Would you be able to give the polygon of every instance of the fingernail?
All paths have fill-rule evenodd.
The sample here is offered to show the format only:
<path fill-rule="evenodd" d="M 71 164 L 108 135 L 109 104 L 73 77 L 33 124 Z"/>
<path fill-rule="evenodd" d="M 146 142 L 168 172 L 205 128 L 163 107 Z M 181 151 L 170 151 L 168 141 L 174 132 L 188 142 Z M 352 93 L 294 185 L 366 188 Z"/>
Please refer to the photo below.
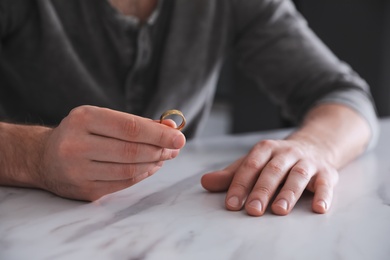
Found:
<path fill-rule="evenodd" d="M 321 200 L 317 202 L 317 205 L 326 210 L 327 210 L 327 205 L 325 201 Z"/>
<path fill-rule="evenodd" d="M 170 159 L 176 158 L 178 156 L 179 152 L 179 150 L 173 150 L 171 151 L 171 155 Z"/>
<path fill-rule="evenodd" d="M 160 167 L 165 163 L 162 161 L 158 161 L 160 162 L 157 162 L 156 166 L 160 166 Z"/>
<path fill-rule="evenodd" d="M 232 207 L 235 208 L 239 207 L 240 205 L 239 198 L 237 196 L 233 196 L 231 197 L 227 200 L 227 204 Z"/>
<path fill-rule="evenodd" d="M 274 204 L 284 209 L 285 210 L 289 209 L 288 208 L 288 203 L 285 199 L 281 199 L 279 200 Z"/>
<path fill-rule="evenodd" d="M 262 211 L 262 205 L 260 201 L 258 200 L 252 200 L 248 205 L 248 206 L 257 210 L 260 212 Z"/>
<path fill-rule="evenodd" d="M 155 173 L 156 172 L 161 169 L 162 165 L 155 165 L 157 166 L 153 167 L 151 171 L 149 171 L 149 175 L 151 175 Z"/>

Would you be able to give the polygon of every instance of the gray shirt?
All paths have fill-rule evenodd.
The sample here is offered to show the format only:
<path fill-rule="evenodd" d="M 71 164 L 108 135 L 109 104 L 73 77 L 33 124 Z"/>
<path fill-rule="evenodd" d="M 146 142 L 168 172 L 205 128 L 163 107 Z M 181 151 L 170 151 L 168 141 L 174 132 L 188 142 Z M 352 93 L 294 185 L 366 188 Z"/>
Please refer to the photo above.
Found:
<path fill-rule="evenodd" d="M 0 34 L 1 40 L 0 63 L 0 120 L 55 125 L 74 107 L 87 104 L 106 107 L 157 119 L 163 111 L 174 108 L 182 110 L 189 123 L 185 130 L 188 137 L 195 135 L 209 111 L 222 65 L 227 55 L 234 52 L 242 70 L 255 80 L 275 102 L 281 106 L 284 115 L 298 123 L 309 109 L 319 103 L 328 102 L 345 104 L 360 113 L 370 124 L 373 134 L 371 145 L 375 142 L 378 135 L 377 121 L 368 86 L 349 66 L 339 60 L 318 40 L 289 0 L 162 0 L 146 24 L 141 24 L 134 18 L 123 16 L 111 7 L 106 0 L 0 0 Z M 253 111 L 254 117 L 263 111 Z"/>

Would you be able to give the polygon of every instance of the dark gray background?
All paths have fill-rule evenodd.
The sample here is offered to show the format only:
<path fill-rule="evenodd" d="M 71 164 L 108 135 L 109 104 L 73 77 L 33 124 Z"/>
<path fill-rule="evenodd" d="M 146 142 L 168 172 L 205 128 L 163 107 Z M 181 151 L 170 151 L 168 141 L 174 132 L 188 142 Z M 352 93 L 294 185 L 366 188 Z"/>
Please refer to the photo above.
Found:
<path fill-rule="evenodd" d="M 309 25 L 337 56 L 351 65 L 370 85 L 379 116 L 384 117 L 390 116 L 390 1 L 386 0 L 294 0 L 298 9 L 308 21 Z M 290 126 L 279 114 L 279 109 L 268 100 L 252 82 L 236 71 L 230 60 L 226 65 L 218 87 L 216 99 L 230 102 L 232 106 L 232 132 L 237 133 L 251 131 L 271 129 Z M 257 111 L 264 111 L 264 113 L 256 113 L 257 119 L 253 120 L 253 115 L 244 115 L 248 108 Z"/>

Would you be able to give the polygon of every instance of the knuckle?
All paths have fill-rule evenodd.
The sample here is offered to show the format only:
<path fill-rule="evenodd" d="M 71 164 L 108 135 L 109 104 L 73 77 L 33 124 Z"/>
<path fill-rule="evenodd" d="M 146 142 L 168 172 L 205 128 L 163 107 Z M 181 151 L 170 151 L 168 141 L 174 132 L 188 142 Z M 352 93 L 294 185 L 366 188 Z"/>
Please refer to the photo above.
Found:
<path fill-rule="evenodd" d="M 128 135 L 135 137 L 133 136 L 137 136 L 140 134 L 141 130 L 140 126 L 135 117 L 131 117 L 127 120 L 124 120 L 123 123 L 123 129 L 125 133 L 130 134 Z"/>
<path fill-rule="evenodd" d="M 161 151 L 159 161 L 169 160 L 175 158 L 177 156 L 178 152 L 174 150 L 166 148 L 162 148 Z"/>
<path fill-rule="evenodd" d="M 261 168 L 261 164 L 260 164 L 259 160 L 255 159 L 257 158 L 250 157 L 246 159 L 243 163 L 243 167 L 244 167 L 251 170 L 259 170 Z"/>
<path fill-rule="evenodd" d="M 299 157 L 301 157 L 303 154 L 301 150 L 301 149 L 298 148 L 294 146 L 290 146 L 286 147 L 286 153 L 291 154 L 293 154 Z"/>
<path fill-rule="evenodd" d="M 291 198 L 295 200 L 298 199 L 296 198 L 298 193 L 299 193 L 299 191 L 294 189 L 295 188 L 288 187 L 284 187 L 281 192 L 284 196 L 284 197 Z"/>
<path fill-rule="evenodd" d="M 334 186 L 338 183 L 339 179 L 339 175 L 338 171 L 334 167 L 327 165 L 326 165 L 320 169 L 315 182 L 316 182 L 316 186 L 318 181 L 321 183 L 324 183 L 324 185 L 328 185 L 324 182 L 327 182 L 329 186 Z"/>
<path fill-rule="evenodd" d="M 138 169 L 137 165 L 122 165 L 119 169 L 119 177 L 125 179 L 134 179 L 136 177 Z"/>
<path fill-rule="evenodd" d="M 315 186 L 321 186 L 326 188 L 331 189 L 333 186 L 331 182 L 325 178 L 317 178 L 315 182 Z"/>
<path fill-rule="evenodd" d="M 123 146 L 123 152 L 124 158 L 134 158 L 138 156 L 140 152 L 140 149 L 139 144 L 135 143 L 133 143 L 125 142 Z"/>
<path fill-rule="evenodd" d="M 263 186 L 259 186 L 255 187 L 254 188 L 252 192 L 256 194 L 262 194 L 266 196 L 268 198 L 270 198 L 271 197 L 273 193 L 271 189 L 269 187 L 265 186 L 261 185 Z"/>
<path fill-rule="evenodd" d="M 233 182 L 230 189 L 236 190 L 240 192 L 240 191 L 242 192 L 246 192 L 250 189 L 249 188 L 248 184 L 245 183 L 241 181 L 236 181 L 234 182 Z"/>
<path fill-rule="evenodd" d="M 281 173 L 283 170 L 283 165 L 280 163 L 274 161 L 270 161 L 267 165 L 268 170 L 270 170 L 270 172 L 275 173 Z"/>
<path fill-rule="evenodd" d="M 71 110 L 68 116 L 68 119 L 71 124 L 79 125 L 79 124 L 88 120 L 93 109 L 91 106 L 83 105 L 85 106 L 80 106 L 75 108 Z"/>
<path fill-rule="evenodd" d="M 276 145 L 276 141 L 274 140 L 266 139 L 268 140 L 263 140 L 259 142 L 255 145 L 257 148 L 268 149 L 273 149 Z"/>
<path fill-rule="evenodd" d="M 292 171 L 300 177 L 308 181 L 311 179 L 311 176 L 307 168 L 300 166 L 295 166 Z"/>
<path fill-rule="evenodd" d="M 161 150 L 160 148 L 160 152 L 159 161 L 160 161 L 164 160 L 172 158 L 171 157 L 171 153 L 169 149 L 163 148 Z"/>
<path fill-rule="evenodd" d="M 327 166 L 324 171 L 326 174 L 326 176 L 329 176 L 333 178 L 333 177 L 337 179 L 338 180 L 339 175 L 338 171 L 334 168 L 330 166 Z"/>

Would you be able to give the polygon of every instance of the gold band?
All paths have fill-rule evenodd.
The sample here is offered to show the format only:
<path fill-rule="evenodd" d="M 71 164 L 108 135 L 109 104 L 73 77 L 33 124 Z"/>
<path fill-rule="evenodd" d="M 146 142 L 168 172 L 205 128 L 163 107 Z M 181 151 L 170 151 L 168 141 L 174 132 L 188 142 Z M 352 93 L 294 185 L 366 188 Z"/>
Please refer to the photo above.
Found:
<path fill-rule="evenodd" d="M 171 115 L 177 115 L 181 117 L 182 118 L 182 122 L 181 123 L 176 129 L 180 130 L 183 129 L 186 123 L 186 120 L 182 112 L 178 110 L 174 109 L 170 110 L 168 110 L 163 113 L 160 118 L 160 123 L 167 117 Z"/>

